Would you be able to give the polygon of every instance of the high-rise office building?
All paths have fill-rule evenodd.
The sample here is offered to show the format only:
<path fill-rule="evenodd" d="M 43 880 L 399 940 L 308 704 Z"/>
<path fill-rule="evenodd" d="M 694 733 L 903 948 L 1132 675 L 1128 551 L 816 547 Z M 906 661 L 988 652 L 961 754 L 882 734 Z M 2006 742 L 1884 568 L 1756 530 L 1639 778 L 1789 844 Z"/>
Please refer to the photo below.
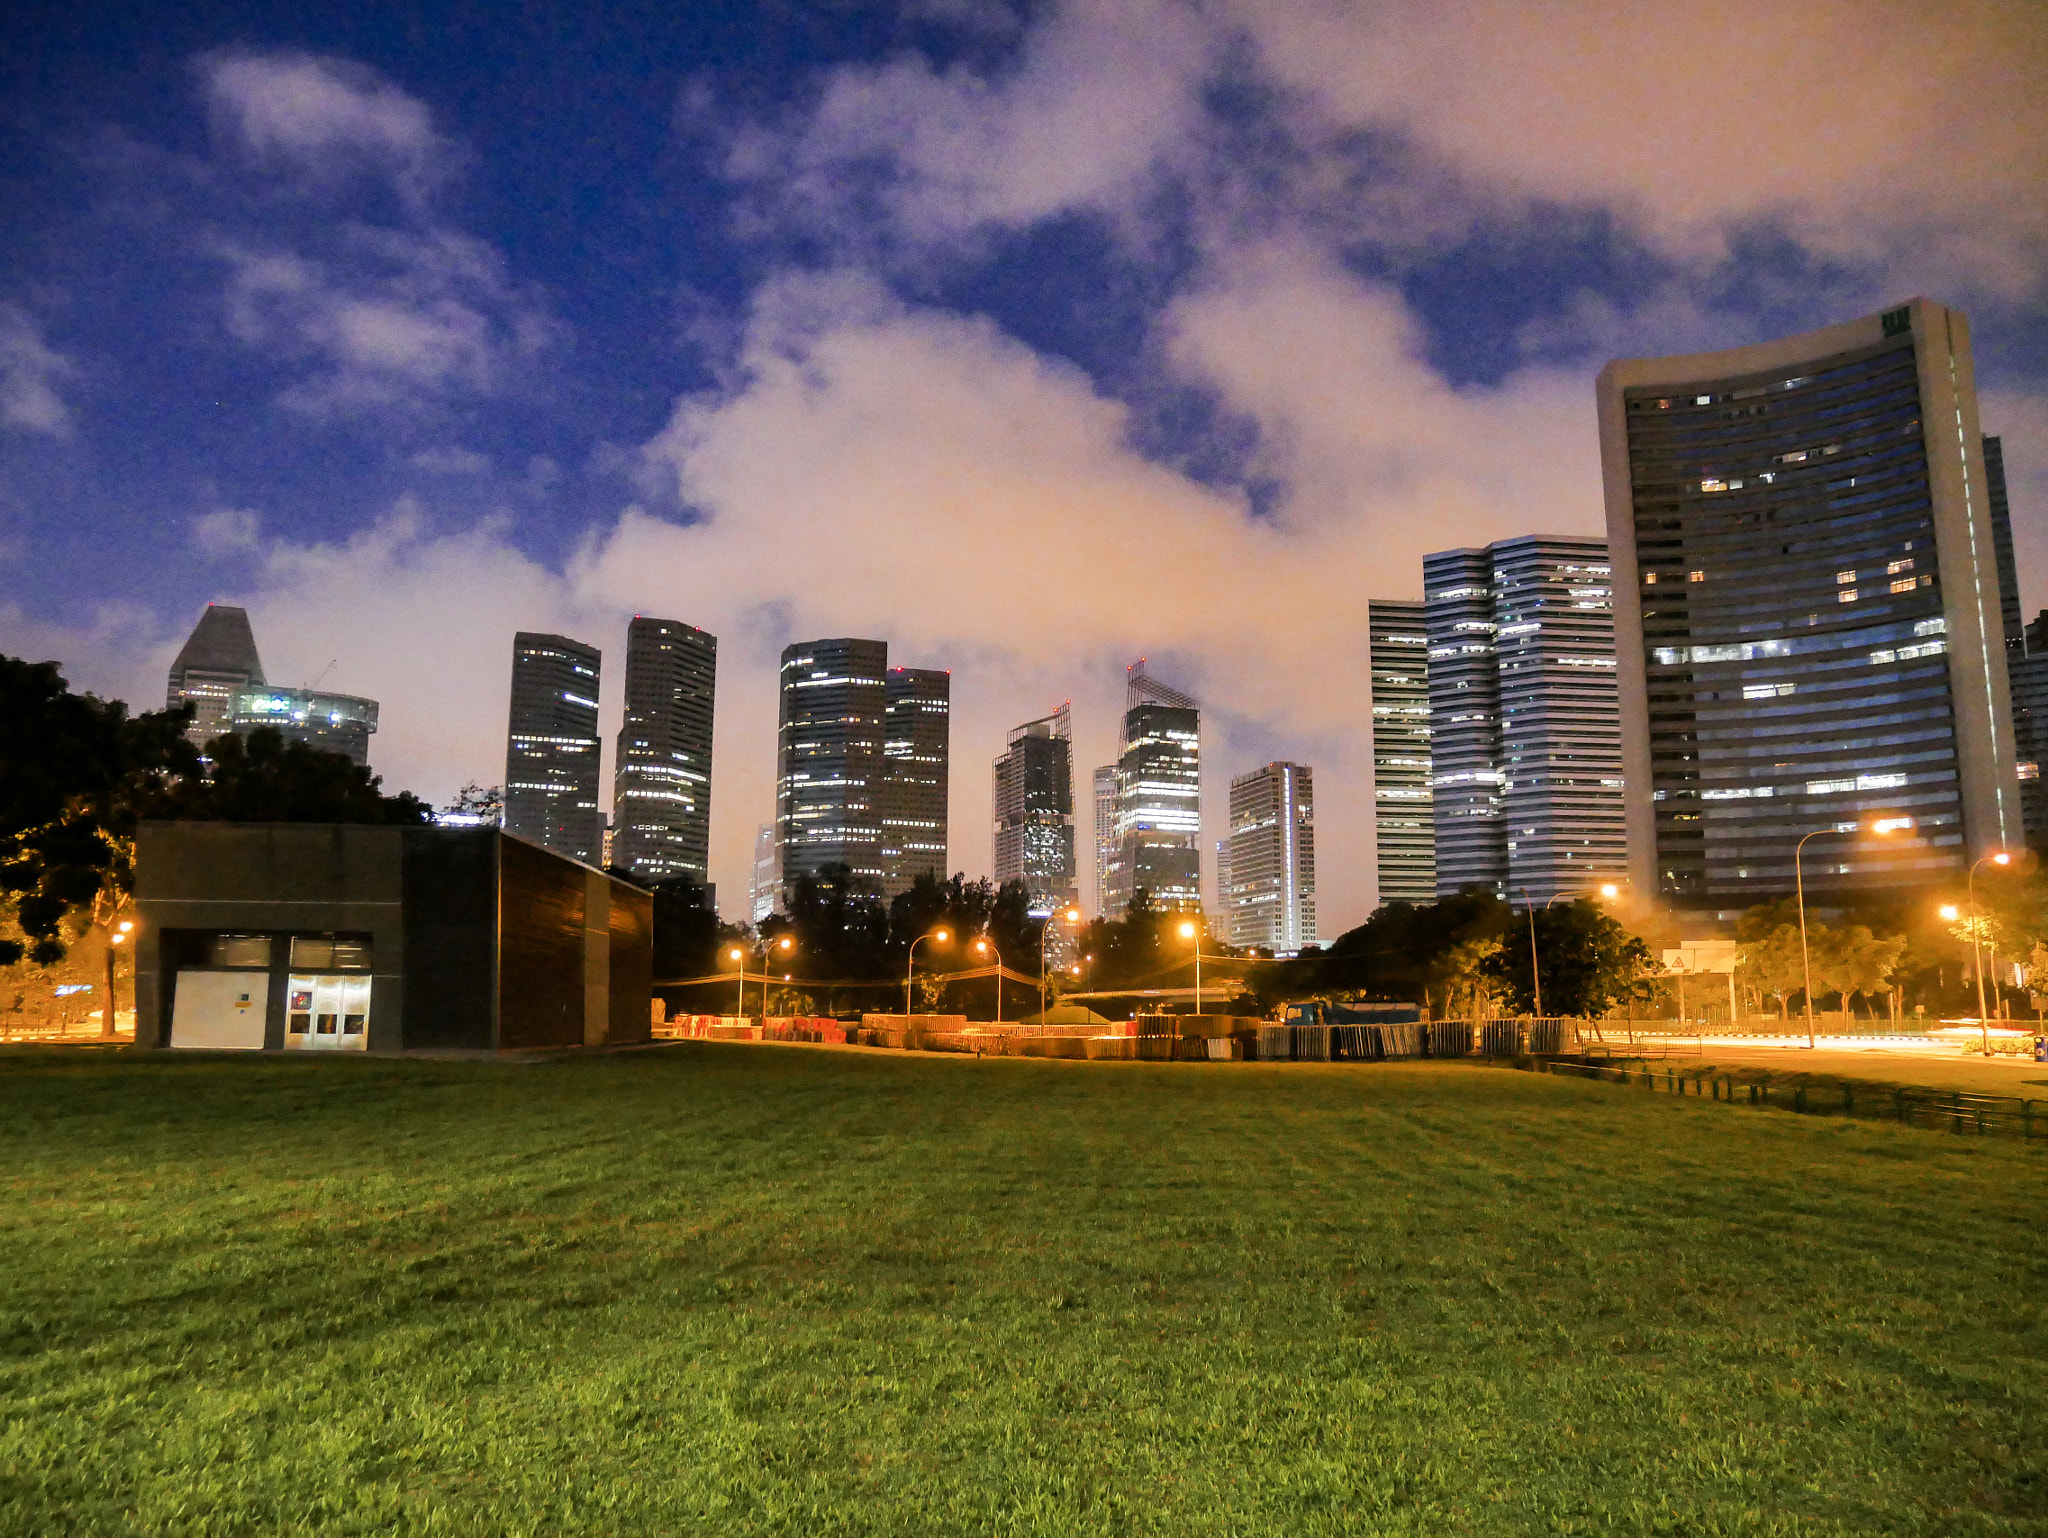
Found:
<path fill-rule="evenodd" d="M 877 804 L 884 768 L 885 721 L 889 702 L 887 645 L 874 639 L 834 638 L 790 645 L 781 656 L 776 833 L 778 890 L 785 892 L 797 879 L 822 876 L 842 866 L 879 892 L 885 876 L 881 819 Z"/>
<path fill-rule="evenodd" d="M 1437 891 L 1444 895 L 1474 887 L 1513 900 L 1541 902 L 1588 893 L 1627 874 L 1610 565 L 1604 541 L 1578 536 L 1532 535 L 1427 557 L 1425 575 Z"/>
<path fill-rule="evenodd" d="M 749 891 L 749 911 L 751 923 L 759 924 L 777 910 L 780 898 L 775 835 L 775 827 L 773 823 L 758 825 Z"/>
<path fill-rule="evenodd" d="M 553 634 L 520 632 L 515 634 L 504 799 L 504 830 L 570 859 L 595 866 L 602 858 L 603 814 L 599 807 L 600 743 L 597 730 L 601 651 L 580 642 Z"/>
<path fill-rule="evenodd" d="M 1053 714 L 1015 727 L 1008 735 L 1006 752 L 995 761 L 993 794 L 994 876 L 998 884 L 1017 880 L 1026 886 L 1030 914 L 1043 920 L 1077 902 L 1070 706 L 1064 704 Z"/>
<path fill-rule="evenodd" d="M 893 667 L 886 670 L 883 772 L 878 798 L 884 895 L 893 896 L 910 889 L 920 874 L 946 879 L 948 859 L 950 673 L 943 670 Z"/>
<path fill-rule="evenodd" d="M 233 730 L 237 696 L 244 690 L 266 684 L 246 609 L 209 603 L 172 665 L 168 677 L 166 703 L 172 710 L 189 703 L 195 708 L 195 719 L 184 735 L 197 746 Z"/>
<path fill-rule="evenodd" d="M 1119 914 L 1140 890 L 1148 893 L 1155 908 L 1194 909 L 1201 905 L 1199 742 L 1199 709 L 1194 699 L 1149 677 L 1142 658 L 1127 671 L 1127 699 L 1116 778 L 1113 848 L 1108 873 L 1109 911 Z"/>
<path fill-rule="evenodd" d="M 708 881 L 708 842 L 717 638 L 679 621 L 637 616 L 629 623 L 625 680 L 625 714 L 616 745 L 610 864 L 648 883 L 686 876 L 700 885 Z"/>
<path fill-rule="evenodd" d="M 2012 658 L 2027 653 L 2022 601 L 2019 587 L 2001 438 L 1987 435 L 1980 439 L 1985 469 L 1985 492 L 1992 528 L 1994 557 L 1999 579 L 2000 627 L 2005 653 Z"/>
<path fill-rule="evenodd" d="M 2035 620 L 2024 627 L 2024 650 L 2019 656 L 2008 655 L 2007 664 L 2023 834 L 2029 848 L 2048 854 L 2048 773 L 2048 692 L 2048 610 L 2043 610 Z"/>
<path fill-rule="evenodd" d="M 1425 604 L 1416 601 L 1372 600 L 1368 606 L 1370 653 L 1374 811 L 1378 902 L 1432 903 L 1436 890 L 1429 683 L 1429 644 Z"/>
<path fill-rule="evenodd" d="M 1317 942 L 1312 772 L 1307 766 L 1278 762 L 1232 779 L 1230 797 L 1231 806 L 1229 928 L 1231 944 L 1267 948 L 1276 956 L 1291 956 Z"/>
<path fill-rule="evenodd" d="M 1098 917 L 1119 918 L 1120 912 L 1112 907 L 1111 870 L 1115 863 L 1116 847 L 1115 817 L 1116 807 L 1116 765 L 1097 766 L 1092 777 L 1094 824 L 1095 888 Z"/>
<path fill-rule="evenodd" d="M 365 698 L 300 689 L 284 689 L 261 686 L 237 690 L 227 728 L 239 734 L 263 725 L 277 729 L 286 740 L 302 742 L 316 750 L 341 754 L 358 765 L 367 766 L 368 738 L 377 731 L 379 703 Z"/>
<path fill-rule="evenodd" d="M 1961 872 L 1977 854 L 2018 842 L 2022 830 L 2006 669 L 2001 664 L 2008 626 L 1965 316 L 1922 298 L 1889 311 L 1782 340 L 1715 353 L 1610 362 L 1598 385 L 1607 517 L 1614 562 L 1633 879 L 1679 902 L 1726 912 L 1794 889 L 1796 845 L 1814 832 L 1802 866 L 1808 889 L 1899 886 Z"/>

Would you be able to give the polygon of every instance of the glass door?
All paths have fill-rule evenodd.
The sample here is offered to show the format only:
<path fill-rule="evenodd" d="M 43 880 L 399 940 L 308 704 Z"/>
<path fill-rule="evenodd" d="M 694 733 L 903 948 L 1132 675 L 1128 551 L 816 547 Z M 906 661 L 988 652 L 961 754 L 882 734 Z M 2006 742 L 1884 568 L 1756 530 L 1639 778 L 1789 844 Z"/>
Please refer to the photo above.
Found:
<path fill-rule="evenodd" d="M 316 1050 L 362 1050 L 366 1048 L 372 979 L 363 975 L 309 974 L 292 973 L 288 978 L 286 1047 Z"/>

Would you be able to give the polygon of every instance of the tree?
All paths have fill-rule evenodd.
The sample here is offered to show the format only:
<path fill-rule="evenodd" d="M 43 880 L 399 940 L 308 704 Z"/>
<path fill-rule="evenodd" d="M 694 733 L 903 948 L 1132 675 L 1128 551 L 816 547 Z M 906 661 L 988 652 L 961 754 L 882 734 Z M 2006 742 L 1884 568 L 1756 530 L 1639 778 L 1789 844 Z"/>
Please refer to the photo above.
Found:
<path fill-rule="evenodd" d="M 472 782 L 464 785 L 457 793 L 455 799 L 443 809 L 443 816 L 458 824 L 501 826 L 503 821 L 504 799 L 502 786 L 484 787 Z"/>
<path fill-rule="evenodd" d="M 1815 967 L 1816 988 L 1823 993 L 1831 991 L 1842 994 L 1843 1010 L 1847 1014 L 1849 997 L 1891 992 L 1891 978 L 1907 947 L 1906 936 L 1877 937 L 1867 925 L 1853 924 L 1826 928 L 1823 946 L 1825 965 Z"/>
<path fill-rule="evenodd" d="M 133 889 L 133 833 L 140 809 L 177 777 L 198 773 L 198 754 L 182 736 L 191 718 L 190 707 L 129 718 L 125 704 L 70 692 L 57 665 L 0 656 L 0 891 L 12 899 L 21 938 L 0 937 L 0 966 L 20 961 L 24 955 L 44 966 L 65 955 L 64 921 L 80 909 L 119 910 Z"/>
<path fill-rule="evenodd" d="M 1529 916 L 1522 917 L 1490 963 L 1490 973 L 1517 1012 L 1534 1010 L 1537 979 L 1531 964 L 1539 962 L 1542 1003 L 1546 1014 L 1589 1017 L 1603 1015 L 1624 999 L 1648 998 L 1650 982 L 1660 970 L 1643 941 L 1625 928 L 1597 902 L 1583 897 L 1567 905 L 1538 908 L 1533 915 L 1536 955 L 1532 957 L 1528 937 Z"/>
<path fill-rule="evenodd" d="M 733 969 L 731 962 L 721 962 L 721 949 L 734 939 L 752 940 L 742 926 L 724 924 L 706 899 L 705 887 L 686 875 L 659 882 L 651 888 L 653 915 L 653 975 L 658 978 L 696 977 Z"/>
<path fill-rule="evenodd" d="M 381 779 L 342 754 L 319 750 L 299 741 L 286 741 L 275 727 L 257 727 L 244 736 L 230 734 L 212 739 L 204 746 L 209 765 L 205 775 L 187 774 L 165 782 L 144 799 L 141 810 L 146 817 L 233 822 L 329 822 L 359 824 L 421 824 L 432 820 L 429 807 L 406 791 L 390 797 L 381 792 Z"/>

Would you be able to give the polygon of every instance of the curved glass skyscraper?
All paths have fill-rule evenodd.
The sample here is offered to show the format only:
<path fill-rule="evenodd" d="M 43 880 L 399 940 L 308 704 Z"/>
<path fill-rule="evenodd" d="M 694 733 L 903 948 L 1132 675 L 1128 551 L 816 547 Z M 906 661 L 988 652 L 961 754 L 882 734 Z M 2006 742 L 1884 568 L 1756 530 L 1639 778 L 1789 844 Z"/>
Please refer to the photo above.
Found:
<path fill-rule="evenodd" d="M 2021 839 L 1996 555 L 1965 316 L 1919 298 L 1900 308 L 1800 336 L 1717 353 L 1610 362 L 1598 384 L 1609 542 L 1613 563 L 1631 874 L 1640 889 L 1725 910 L 1792 890 L 1795 844 L 1811 832 L 1804 868 L 1809 887 L 1909 885 L 1962 869 L 1972 857 Z M 1889 836 L 1859 832 L 1883 819 Z"/>

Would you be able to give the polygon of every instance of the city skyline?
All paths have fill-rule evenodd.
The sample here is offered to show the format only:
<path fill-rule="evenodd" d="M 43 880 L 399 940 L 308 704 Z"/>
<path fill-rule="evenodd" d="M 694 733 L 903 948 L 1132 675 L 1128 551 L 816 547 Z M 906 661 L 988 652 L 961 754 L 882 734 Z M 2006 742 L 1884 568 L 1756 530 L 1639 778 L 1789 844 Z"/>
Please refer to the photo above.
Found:
<path fill-rule="evenodd" d="M 496 773 L 512 631 L 611 638 L 633 613 L 677 614 L 721 637 L 712 876 L 744 891 L 755 823 L 772 814 L 775 663 L 808 635 L 887 635 L 901 656 L 954 667 L 950 864 L 982 870 L 992 761 L 1009 726 L 1072 694 L 1077 768 L 1114 756 L 1118 664 L 1139 651 L 1204 702 L 1203 845 L 1223 836 L 1229 771 L 1284 758 L 1316 765 L 1324 928 L 1361 920 L 1376 897 L 1369 712 L 1360 690 L 1331 688 L 1369 650 L 1365 598 L 1418 599 L 1420 556 L 1539 530 L 1596 537 L 1604 525 L 1592 381 L 1604 361 L 1752 345 L 1931 297 L 1971 315 L 1986 434 L 2002 437 L 2025 613 L 2038 608 L 2048 527 L 2048 325 L 2043 322 L 2042 114 L 2026 76 L 2043 24 L 2024 8 L 1893 17 L 1795 3 L 1775 25 L 1797 45 L 1738 75 L 1717 67 L 1752 38 L 1738 16 L 1300 6 L 738 8 L 722 30 L 594 20 L 560 34 L 525 10 L 449 38 L 352 8 L 254 23 L 143 2 L 76 28 L 32 7 L 6 18 L 21 138 L 0 247 L 0 484 L 9 508 L 0 649 L 62 661 L 79 688 L 151 700 L 199 608 L 218 600 L 252 616 L 271 678 L 299 684 L 342 655 L 341 690 L 380 701 L 375 770 L 434 803 Z M 1694 103 L 1685 135 L 1610 134 L 1676 99 Z M 1791 59 L 1887 59 L 1816 82 Z M 600 703 L 607 777 L 624 699 Z"/>

